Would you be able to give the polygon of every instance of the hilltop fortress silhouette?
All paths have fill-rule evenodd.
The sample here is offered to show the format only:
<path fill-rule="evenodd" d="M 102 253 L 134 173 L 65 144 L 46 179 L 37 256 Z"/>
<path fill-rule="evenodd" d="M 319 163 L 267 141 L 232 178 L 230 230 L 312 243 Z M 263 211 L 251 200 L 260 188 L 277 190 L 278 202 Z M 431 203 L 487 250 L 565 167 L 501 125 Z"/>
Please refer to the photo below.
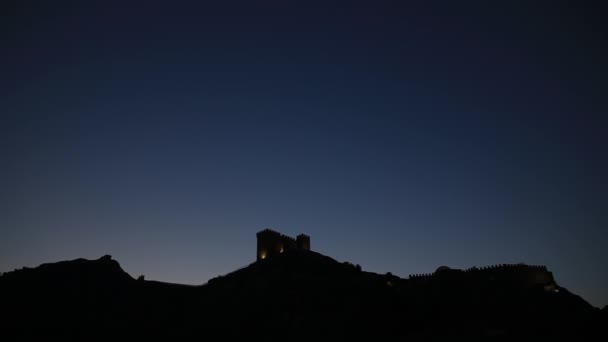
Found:
<path fill-rule="evenodd" d="M 482 267 L 472 267 L 464 270 L 441 266 L 433 273 L 409 275 L 405 280 L 413 284 L 425 285 L 434 282 L 459 282 L 463 284 L 469 283 L 488 282 L 529 287 L 539 287 L 551 292 L 558 292 L 559 288 L 551 272 L 543 265 L 528 265 L 522 263 L 518 264 L 501 264 Z M 271 229 L 267 228 L 256 233 L 257 240 L 256 261 L 268 259 L 291 250 L 297 250 L 310 251 L 310 235 L 300 234 L 294 238 Z"/>
<path fill-rule="evenodd" d="M 256 234 L 257 238 L 257 250 L 256 252 L 257 260 L 265 259 L 275 255 L 283 253 L 287 251 L 296 249 L 310 251 L 310 236 L 303 234 L 299 234 L 295 239 L 291 237 L 270 229 L 264 229 Z"/>
<path fill-rule="evenodd" d="M 111 340 L 117 333 L 137 339 L 157 339 L 161 336 L 174 340 L 192 340 L 210 336 L 221 336 L 229 340 L 245 339 L 310 341 L 315 340 L 387 340 L 430 341 L 455 339 L 512 341 L 533 339 L 537 341 L 590 341 L 604 335 L 608 320 L 608 307 L 601 311 L 557 284 L 547 267 L 521 264 L 505 264 L 460 270 L 442 266 L 432 273 L 412 275 L 402 278 L 389 272 L 382 274 L 367 271 L 347 261 L 341 262 L 310 249 L 310 236 L 301 234 L 294 238 L 269 229 L 257 232 L 256 260 L 244 267 L 214 278 L 201 285 L 184 285 L 133 277 L 108 255 L 95 260 L 79 259 L 43 264 L 34 268 L 26 267 L 0 275 L 0 318 L 4 340 L 17 340 L 29 336 L 42 340 L 50 335 L 69 340 L 90 340 L 92 330 L 98 340 Z"/>

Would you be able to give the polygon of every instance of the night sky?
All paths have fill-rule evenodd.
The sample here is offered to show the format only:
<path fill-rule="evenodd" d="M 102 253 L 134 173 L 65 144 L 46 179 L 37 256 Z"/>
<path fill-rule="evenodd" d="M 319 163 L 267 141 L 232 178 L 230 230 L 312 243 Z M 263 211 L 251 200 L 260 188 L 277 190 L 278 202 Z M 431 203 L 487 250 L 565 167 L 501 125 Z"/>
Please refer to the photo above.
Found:
<path fill-rule="evenodd" d="M 553 271 L 558 283 L 599 307 L 608 304 L 608 160 L 607 145 L 608 113 L 608 36 L 603 9 L 553 1 L 531 5 L 529 1 L 485 4 L 439 3 L 366 2 L 222 1 L 223 6 L 146 1 L 126 5 L 122 2 L 2 1 L 0 28 L 0 271 L 81 257 L 93 259 L 110 253 L 130 275 L 171 282 L 201 284 L 215 276 L 227 273 L 255 261 L 255 232 L 267 227 L 292 235 L 309 233 L 313 249 L 336 259 L 360 264 L 364 270 L 403 276 L 432 272 L 441 265 L 459 268 L 506 263 L 545 264 Z"/>

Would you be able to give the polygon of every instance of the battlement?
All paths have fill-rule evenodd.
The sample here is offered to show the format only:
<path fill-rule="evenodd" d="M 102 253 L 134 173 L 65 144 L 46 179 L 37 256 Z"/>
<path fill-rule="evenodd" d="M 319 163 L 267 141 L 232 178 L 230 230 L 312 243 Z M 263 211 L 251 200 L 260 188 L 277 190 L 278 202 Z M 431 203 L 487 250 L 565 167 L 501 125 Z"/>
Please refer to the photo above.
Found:
<path fill-rule="evenodd" d="M 299 234 L 295 239 L 292 237 L 268 228 L 267 228 L 256 233 L 257 241 L 257 247 L 256 256 L 257 260 L 264 259 L 274 255 L 279 254 L 291 249 L 310 250 L 310 237 L 305 234 Z"/>
<path fill-rule="evenodd" d="M 547 267 L 543 265 L 538 265 L 516 264 L 499 264 L 495 265 L 486 266 L 478 268 L 476 267 L 471 267 L 463 271 L 466 272 L 488 271 L 493 270 L 505 270 L 512 269 L 510 270 L 518 269 L 539 270 L 543 271 L 547 271 Z"/>
<path fill-rule="evenodd" d="M 432 277 L 435 274 L 433 273 L 427 273 L 423 274 L 413 274 L 409 275 L 409 279 L 424 278 Z"/>
<path fill-rule="evenodd" d="M 296 240 L 294 238 L 276 231 L 268 228 L 265 229 L 257 233 L 256 234 L 257 237 L 263 236 L 274 237 L 286 240 L 295 242 Z"/>

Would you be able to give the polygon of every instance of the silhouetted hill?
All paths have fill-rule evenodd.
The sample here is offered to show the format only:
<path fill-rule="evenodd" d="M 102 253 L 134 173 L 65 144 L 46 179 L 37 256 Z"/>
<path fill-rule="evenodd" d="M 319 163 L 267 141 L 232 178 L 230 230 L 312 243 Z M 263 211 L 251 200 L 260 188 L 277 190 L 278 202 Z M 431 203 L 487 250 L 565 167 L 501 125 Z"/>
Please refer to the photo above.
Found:
<path fill-rule="evenodd" d="M 258 261 L 231 273 L 212 279 L 204 286 L 190 286 L 134 279 L 121 269 L 119 264 L 108 256 L 95 260 L 79 259 L 10 272 L 0 277 L 0 301 L 4 334 L 33 338 L 53 336 L 88 340 L 130 336 L 141 338 L 164 337 L 174 339 L 197 338 L 254 338 L 296 340 L 314 339 L 391 338 L 414 340 L 454 338 L 505 340 L 530 338 L 562 340 L 567 339 L 584 340 L 601 333 L 607 320 L 606 309 L 598 310 L 579 297 L 543 278 L 542 286 L 528 280 L 528 268 L 520 265 L 465 271 L 441 268 L 432 276 L 404 279 L 388 274 L 382 275 L 363 271 L 353 264 L 340 262 L 315 252 L 294 250 L 268 259 Z M 533 270 L 532 275 L 551 273 Z M 512 274 L 525 275 L 519 278 Z"/>
<path fill-rule="evenodd" d="M 15 281 L 30 284 L 44 284 L 50 286 L 58 286 L 62 285 L 80 287 L 94 285 L 114 283 L 118 284 L 133 280 L 133 278 L 122 269 L 117 261 L 113 260 L 108 254 L 96 260 L 79 259 L 54 263 L 49 263 L 43 264 L 35 268 L 28 268 L 26 267 L 4 274 L 3 281 L 9 284 Z"/>

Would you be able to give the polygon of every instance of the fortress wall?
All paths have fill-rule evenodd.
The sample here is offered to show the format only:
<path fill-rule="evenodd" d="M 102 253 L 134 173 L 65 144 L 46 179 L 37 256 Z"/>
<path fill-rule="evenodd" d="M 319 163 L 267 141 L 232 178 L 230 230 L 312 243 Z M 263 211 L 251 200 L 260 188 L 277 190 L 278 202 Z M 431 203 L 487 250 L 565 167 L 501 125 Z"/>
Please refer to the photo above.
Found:
<path fill-rule="evenodd" d="M 481 267 L 473 267 L 463 270 L 456 270 L 450 269 L 432 273 L 420 274 L 413 274 L 408 277 L 415 282 L 428 281 L 439 281 L 449 279 L 460 279 L 466 281 L 472 280 L 499 282 L 517 285 L 530 286 L 541 286 L 554 285 L 555 283 L 552 273 L 548 271 L 546 266 L 538 265 L 512 264 L 500 264 Z"/>

